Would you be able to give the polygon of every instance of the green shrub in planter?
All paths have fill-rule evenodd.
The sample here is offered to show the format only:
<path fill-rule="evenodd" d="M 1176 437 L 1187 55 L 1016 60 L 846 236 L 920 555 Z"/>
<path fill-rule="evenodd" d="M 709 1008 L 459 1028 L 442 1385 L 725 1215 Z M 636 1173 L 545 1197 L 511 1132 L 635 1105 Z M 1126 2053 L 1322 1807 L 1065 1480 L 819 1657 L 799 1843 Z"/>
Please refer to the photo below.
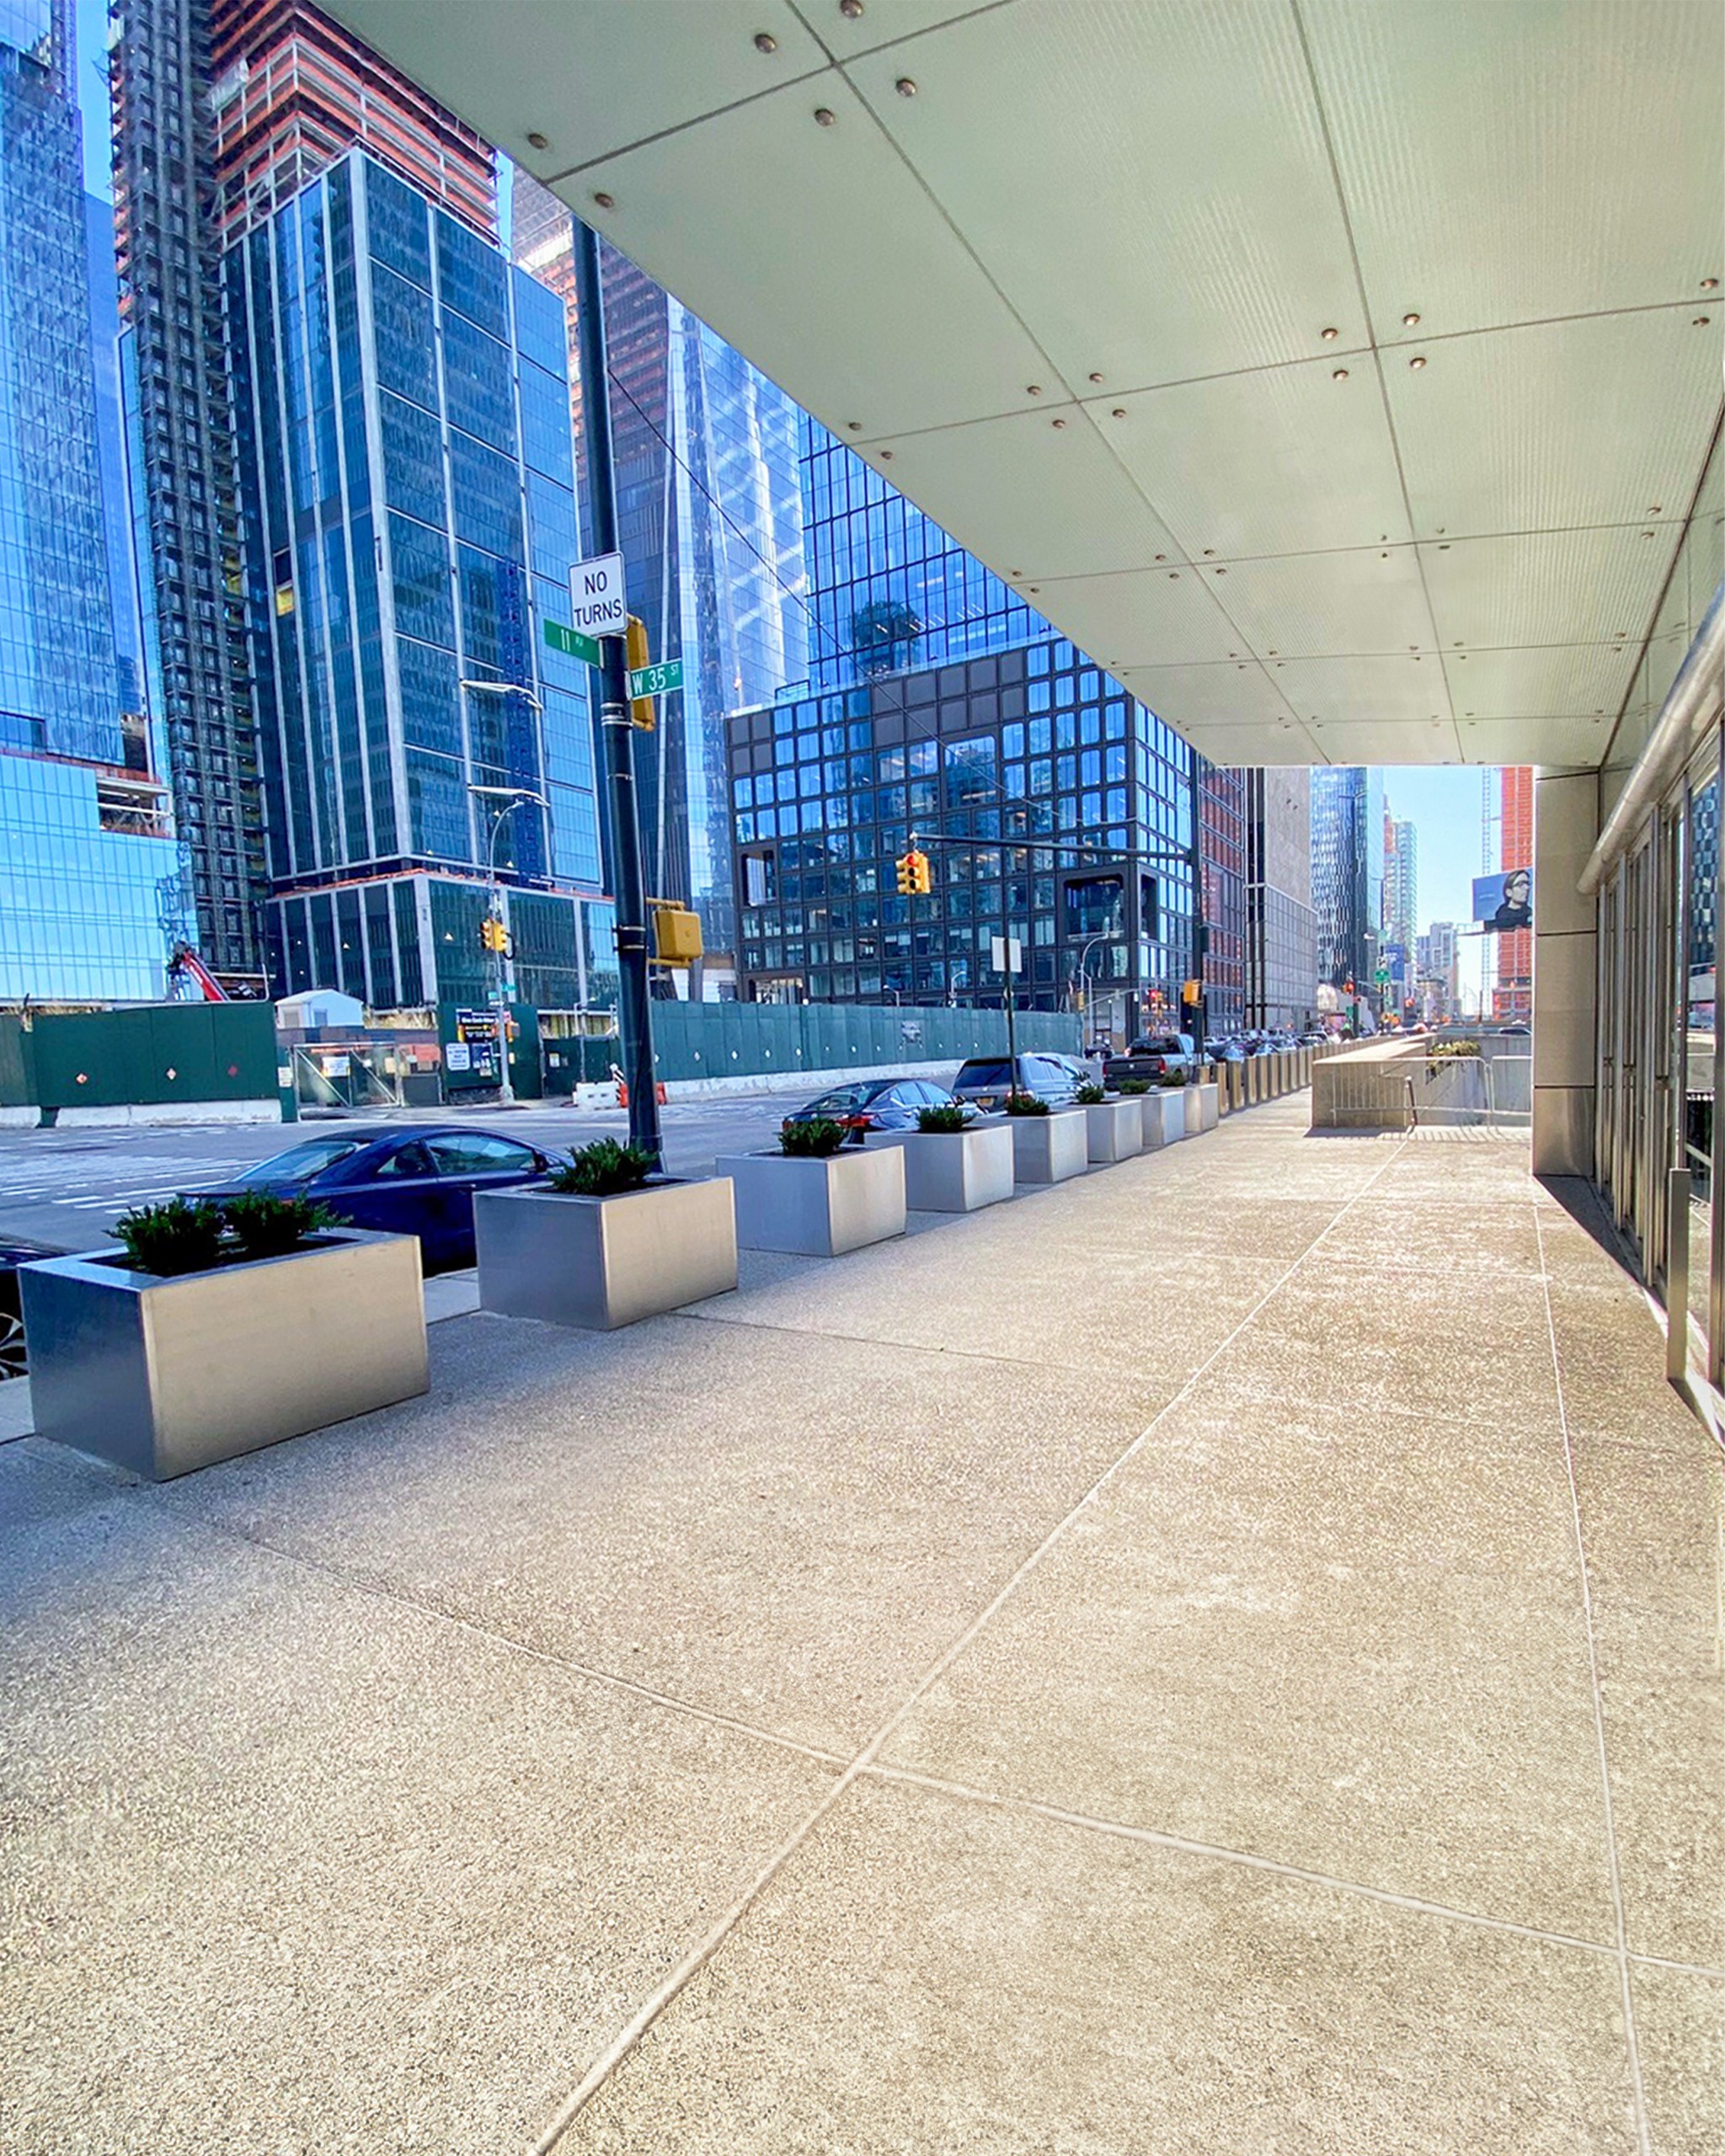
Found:
<path fill-rule="evenodd" d="M 317 1232 L 340 1225 L 336 1215 L 321 1203 L 302 1197 L 284 1198 L 260 1190 L 227 1201 L 222 1209 L 227 1227 L 231 1230 L 243 1258 L 256 1260 L 286 1255 L 296 1250 Z"/>
<path fill-rule="evenodd" d="M 968 1129 L 971 1118 L 963 1106 L 954 1103 L 925 1107 L 918 1110 L 917 1129 L 924 1134 L 958 1134 Z"/>
<path fill-rule="evenodd" d="M 830 1118 L 818 1118 L 802 1122 L 785 1122 L 780 1129 L 779 1143 L 781 1152 L 789 1158 L 831 1158 L 841 1150 L 850 1134 L 844 1125 Z"/>
<path fill-rule="evenodd" d="M 1165 1070 L 1156 1082 L 1163 1089 L 1183 1089 L 1188 1082 L 1187 1073 L 1183 1070 Z"/>
<path fill-rule="evenodd" d="M 1100 1083 L 1089 1082 L 1080 1085 L 1074 1097 L 1079 1105 L 1086 1106 L 1103 1104 L 1107 1098 L 1106 1090 Z"/>
<path fill-rule="evenodd" d="M 655 1169 L 653 1157 L 644 1149 L 606 1138 L 575 1150 L 569 1162 L 553 1170 L 549 1177 L 550 1188 L 560 1193 L 597 1197 L 617 1194 L 644 1186 Z"/>
<path fill-rule="evenodd" d="M 1046 1117 L 1050 1112 L 1049 1102 L 1033 1095 L 1015 1091 L 1008 1096 L 1006 1104 L 1006 1111 L 1009 1115 Z"/>
<path fill-rule="evenodd" d="M 167 1278 L 211 1269 L 221 1262 L 223 1222 L 221 1212 L 211 1203 L 177 1198 L 163 1203 L 131 1209 L 116 1222 L 115 1232 L 133 1269 Z"/>
<path fill-rule="evenodd" d="M 1149 1081 L 1140 1078 L 1128 1078 L 1121 1081 L 1119 1090 L 1122 1096 L 1144 1096 L 1151 1090 Z"/>

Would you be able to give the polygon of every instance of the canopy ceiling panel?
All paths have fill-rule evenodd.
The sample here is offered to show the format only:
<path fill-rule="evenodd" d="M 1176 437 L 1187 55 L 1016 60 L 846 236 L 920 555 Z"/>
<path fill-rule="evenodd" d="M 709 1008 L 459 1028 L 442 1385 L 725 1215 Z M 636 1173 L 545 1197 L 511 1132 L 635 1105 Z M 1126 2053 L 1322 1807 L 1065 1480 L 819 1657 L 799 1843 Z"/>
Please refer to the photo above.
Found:
<path fill-rule="evenodd" d="M 1720 408 L 1725 204 L 1725 12 L 1701 0 L 330 0 L 355 30 L 554 189 L 1209 755 L 1253 760 L 1599 760 L 1680 539 Z M 1690 547 L 1674 611 L 1687 619 L 1712 551 Z"/>

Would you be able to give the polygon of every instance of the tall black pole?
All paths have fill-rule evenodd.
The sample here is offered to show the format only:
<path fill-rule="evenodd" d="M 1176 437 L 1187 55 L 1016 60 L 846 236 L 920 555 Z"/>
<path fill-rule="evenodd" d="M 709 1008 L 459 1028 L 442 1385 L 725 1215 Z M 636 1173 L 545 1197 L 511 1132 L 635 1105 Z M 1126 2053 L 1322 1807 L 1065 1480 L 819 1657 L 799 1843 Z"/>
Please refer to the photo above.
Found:
<path fill-rule="evenodd" d="M 620 636 L 601 639 L 601 734 L 609 798 L 619 973 L 622 1065 L 628 1087 L 630 1141 L 661 1161 L 662 1140 L 655 1089 L 648 970 L 649 947 L 625 643 Z M 597 237 L 578 217 L 574 221 L 582 414 L 593 552 L 599 556 L 619 551 L 608 385 L 608 367 Z"/>

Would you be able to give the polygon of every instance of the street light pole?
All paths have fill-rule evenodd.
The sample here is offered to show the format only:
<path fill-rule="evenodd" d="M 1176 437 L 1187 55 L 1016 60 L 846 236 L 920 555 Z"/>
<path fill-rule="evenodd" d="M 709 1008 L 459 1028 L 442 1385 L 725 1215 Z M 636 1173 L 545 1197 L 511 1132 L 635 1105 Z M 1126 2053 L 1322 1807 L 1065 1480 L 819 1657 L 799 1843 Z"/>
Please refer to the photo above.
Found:
<path fill-rule="evenodd" d="M 628 1087 L 630 1140 L 660 1164 L 663 1153 L 652 1045 L 646 913 L 625 644 L 620 636 L 601 638 L 601 731 L 606 772 L 614 868 L 622 1061 Z M 609 375 L 597 236 L 579 216 L 574 220 L 579 375 L 593 552 L 601 556 L 619 551 L 609 394 Z"/>
<path fill-rule="evenodd" d="M 469 782 L 468 792 L 478 798 L 500 798 L 502 804 L 493 812 L 488 854 L 490 893 L 490 917 L 502 926 L 502 885 L 496 857 L 497 839 L 509 816 L 518 808 L 529 803 L 548 808 L 545 797 L 530 789 L 487 786 Z M 492 952 L 494 965 L 494 1001 L 499 1070 L 499 1105 L 505 1107 L 515 1106 L 515 1097 L 510 1066 L 507 958 L 500 940 Z"/>

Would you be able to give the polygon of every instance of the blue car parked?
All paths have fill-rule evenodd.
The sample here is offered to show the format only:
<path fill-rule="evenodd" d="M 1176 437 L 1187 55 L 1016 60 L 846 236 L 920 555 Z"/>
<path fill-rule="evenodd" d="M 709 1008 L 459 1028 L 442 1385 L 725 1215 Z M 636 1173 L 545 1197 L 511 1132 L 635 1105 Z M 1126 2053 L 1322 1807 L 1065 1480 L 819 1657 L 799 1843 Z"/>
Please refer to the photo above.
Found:
<path fill-rule="evenodd" d="M 418 1235 L 426 1273 L 474 1264 L 473 1193 L 540 1182 L 567 1157 L 499 1134 L 462 1127 L 346 1126 L 318 1134 L 245 1171 L 224 1189 L 191 1193 L 216 1202 L 259 1190 L 318 1200 L 344 1221 L 363 1229 Z"/>

